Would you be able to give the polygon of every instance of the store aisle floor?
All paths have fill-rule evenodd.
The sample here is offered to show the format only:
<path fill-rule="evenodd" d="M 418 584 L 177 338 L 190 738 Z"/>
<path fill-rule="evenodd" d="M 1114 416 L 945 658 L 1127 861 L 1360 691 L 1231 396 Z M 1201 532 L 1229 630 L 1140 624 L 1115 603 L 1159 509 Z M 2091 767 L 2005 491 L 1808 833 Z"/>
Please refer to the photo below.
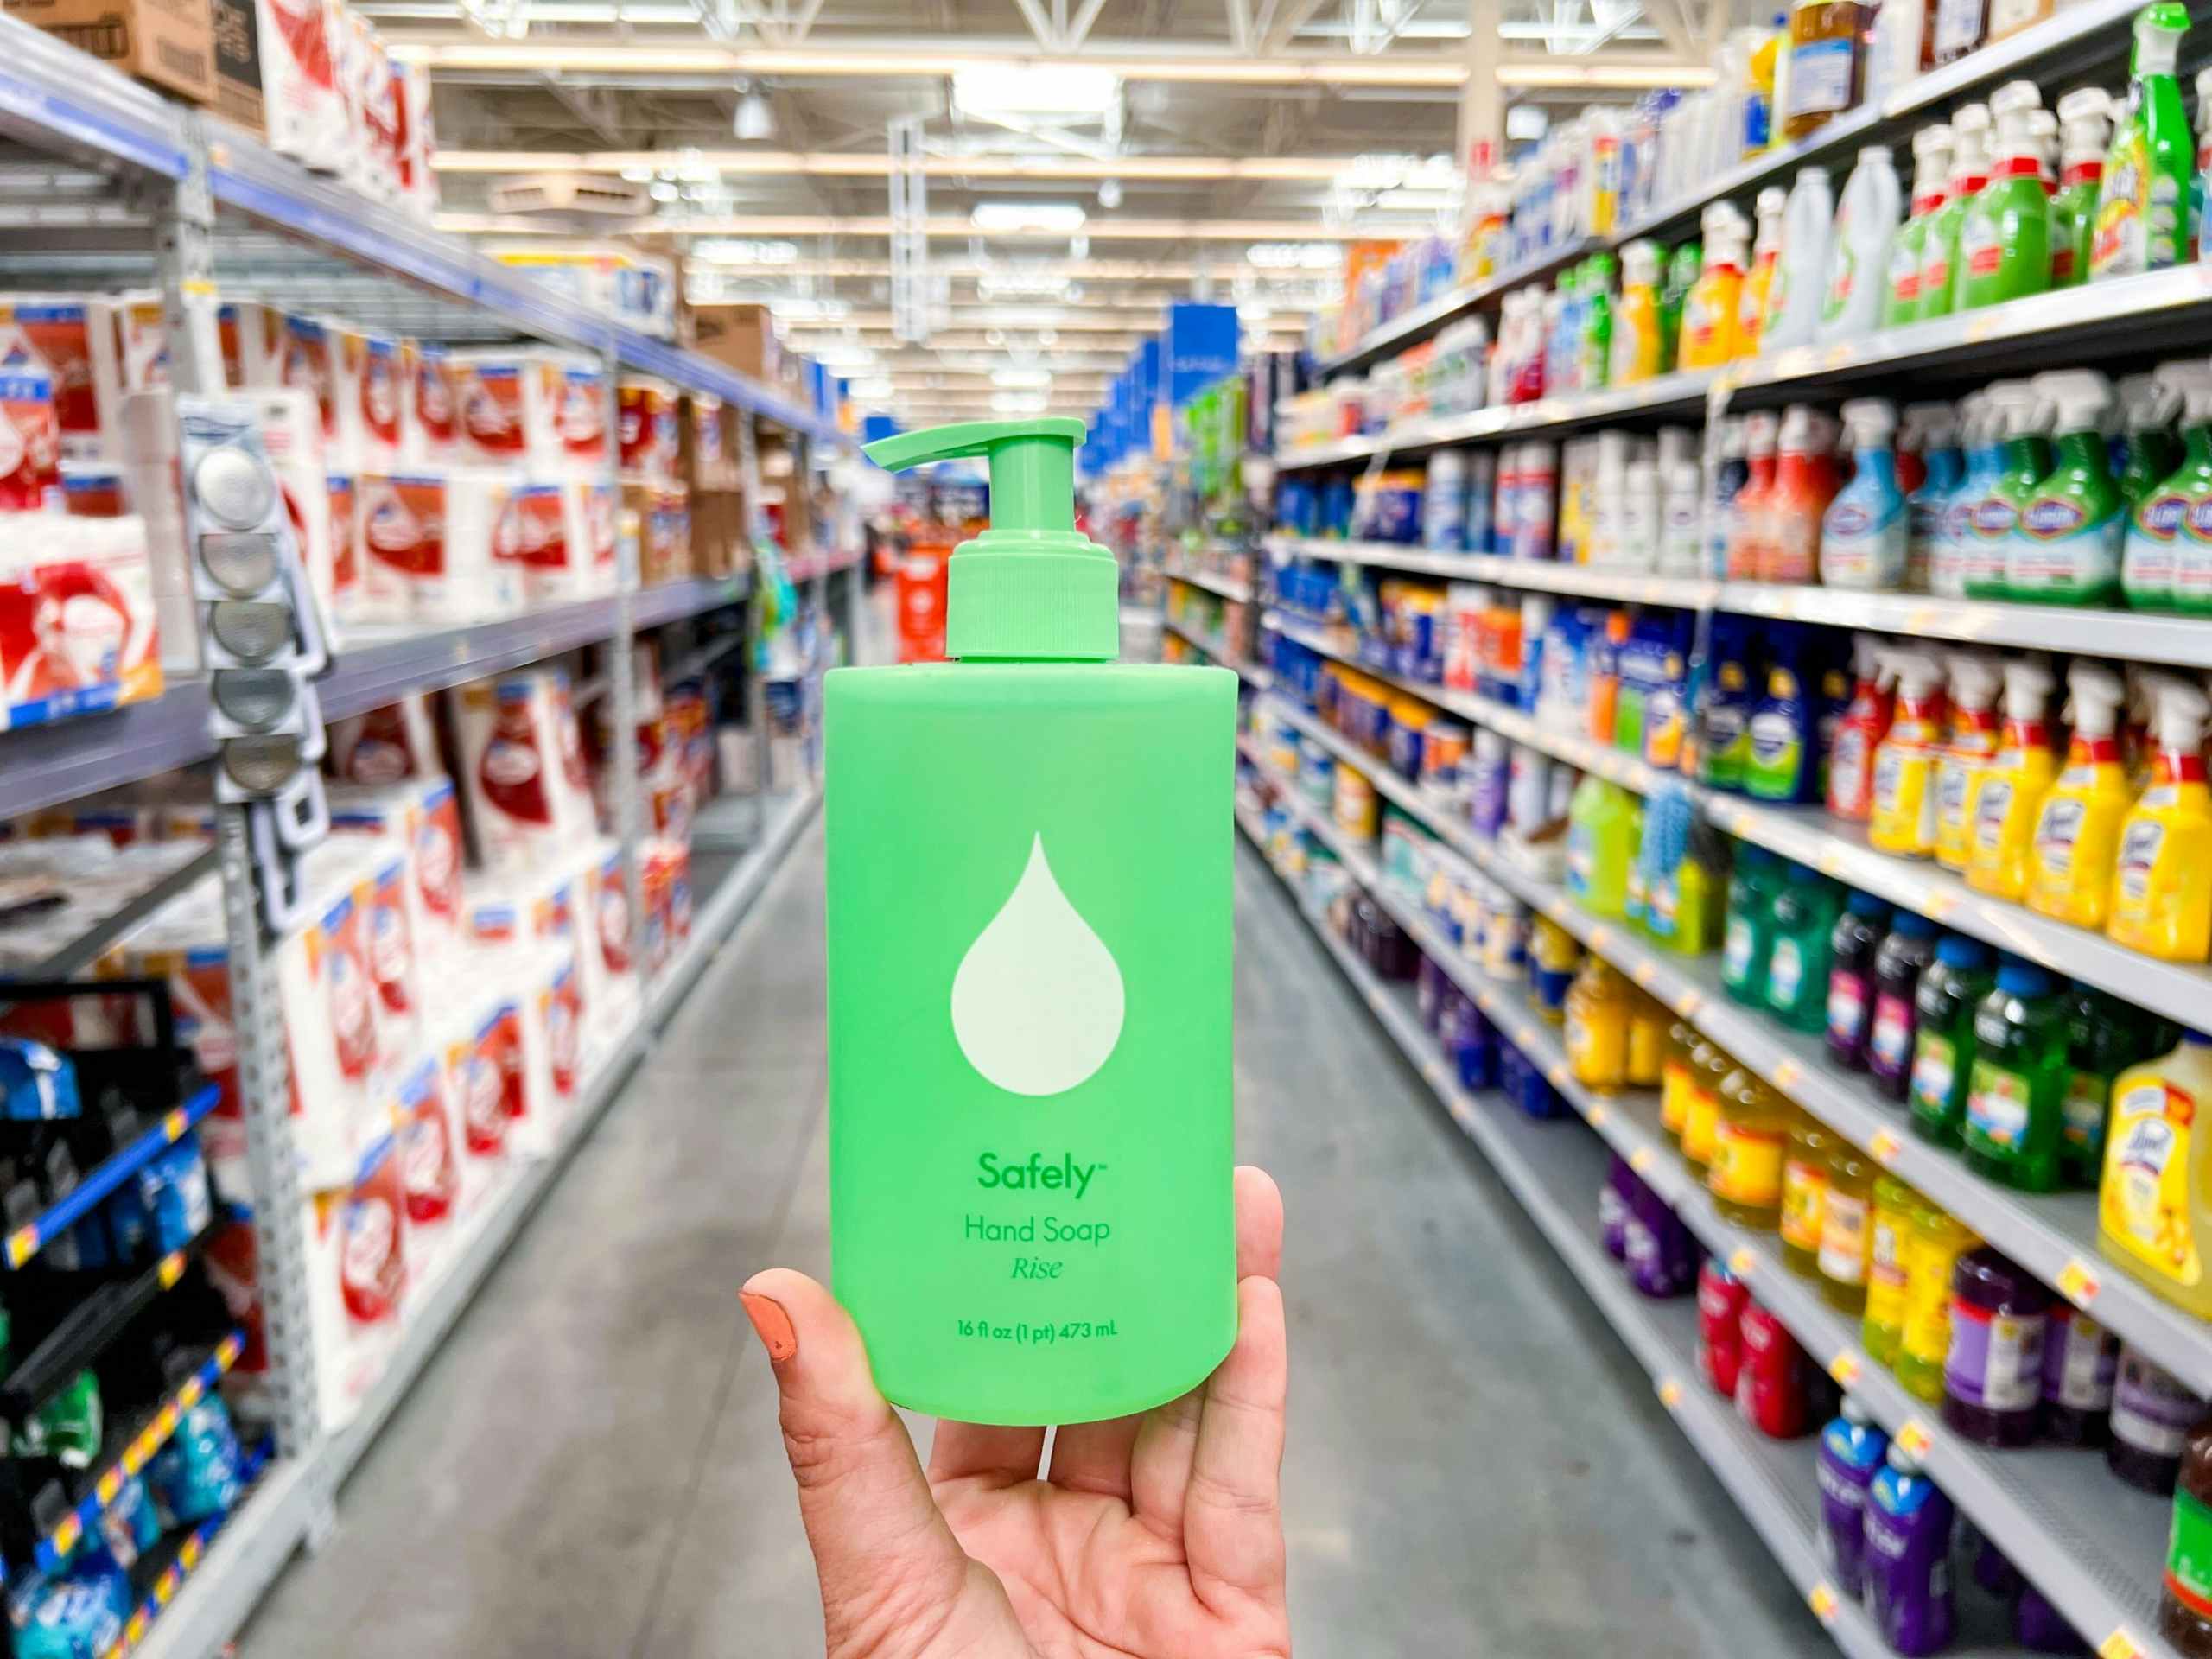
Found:
<path fill-rule="evenodd" d="M 239 1644 L 243 1659 L 549 1654 L 586 1659 L 805 1659 L 822 1651 L 814 1586 L 776 1431 L 772 1379 L 734 1292 L 760 1265 L 828 1268 L 819 828 L 812 830 L 527 1230 L 342 1497 L 340 1532 L 320 1556 L 295 1564 Z M 1480 1655 L 1536 1659 L 1623 1651 L 1656 1659 L 1732 1652 L 1777 1659 L 1834 1650 L 1653 1397 L 1648 1381 L 1357 1001 L 1260 861 L 1238 861 L 1237 1080 L 1240 1154 L 1274 1171 L 1289 1205 L 1285 1276 L 1293 1341 L 1293 1420 L 1286 1475 L 1294 1628 L 1300 1659 Z"/>

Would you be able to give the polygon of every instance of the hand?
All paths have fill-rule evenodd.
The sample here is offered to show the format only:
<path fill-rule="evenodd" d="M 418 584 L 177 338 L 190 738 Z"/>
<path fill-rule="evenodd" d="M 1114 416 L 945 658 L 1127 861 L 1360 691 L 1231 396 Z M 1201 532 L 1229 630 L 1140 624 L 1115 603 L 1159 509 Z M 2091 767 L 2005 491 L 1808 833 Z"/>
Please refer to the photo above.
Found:
<path fill-rule="evenodd" d="M 861 1334 L 838 1303 L 812 1279 L 780 1268 L 757 1274 L 743 1289 L 743 1305 L 767 1348 L 781 1396 L 781 1426 L 823 1596 L 827 1659 L 1288 1659 L 1290 1649 L 1279 1491 L 1288 1357 L 1279 1273 L 1283 1216 L 1279 1190 L 1259 1169 L 1236 1171 L 1239 1332 L 1234 1348 L 1205 1384 L 1140 1416 L 1060 1427 L 1048 1478 L 1038 1479 L 1045 1430 L 939 1422 L 926 1478 L 900 1421 L 875 1389 Z"/>

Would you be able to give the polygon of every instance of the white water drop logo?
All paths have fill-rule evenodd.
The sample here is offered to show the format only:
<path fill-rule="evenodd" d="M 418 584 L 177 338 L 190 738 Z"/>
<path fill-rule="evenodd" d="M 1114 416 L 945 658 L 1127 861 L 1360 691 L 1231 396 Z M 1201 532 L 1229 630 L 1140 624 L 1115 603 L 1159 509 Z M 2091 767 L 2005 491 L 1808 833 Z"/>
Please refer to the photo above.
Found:
<path fill-rule="evenodd" d="M 950 1011 L 955 1036 L 969 1064 L 988 1082 L 1010 1093 L 1036 1097 L 1062 1093 L 1086 1081 L 1107 1061 L 1118 1040 L 1125 1012 L 1122 975 L 1109 951 L 1064 894 L 1051 872 L 1039 835 L 1034 837 L 1026 868 L 1013 893 L 964 955 L 952 983 Z"/>

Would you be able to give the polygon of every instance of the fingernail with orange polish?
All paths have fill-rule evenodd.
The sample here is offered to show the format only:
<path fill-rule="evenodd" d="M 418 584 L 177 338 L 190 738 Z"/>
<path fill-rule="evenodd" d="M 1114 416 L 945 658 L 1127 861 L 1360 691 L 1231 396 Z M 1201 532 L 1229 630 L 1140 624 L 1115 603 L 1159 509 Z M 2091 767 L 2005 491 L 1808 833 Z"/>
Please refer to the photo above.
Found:
<path fill-rule="evenodd" d="M 773 1363 L 780 1363 L 794 1356 L 798 1344 L 796 1332 L 787 1312 L 776 1301 L 759 1294 L 741 1293 L 741 1302 Z"/>

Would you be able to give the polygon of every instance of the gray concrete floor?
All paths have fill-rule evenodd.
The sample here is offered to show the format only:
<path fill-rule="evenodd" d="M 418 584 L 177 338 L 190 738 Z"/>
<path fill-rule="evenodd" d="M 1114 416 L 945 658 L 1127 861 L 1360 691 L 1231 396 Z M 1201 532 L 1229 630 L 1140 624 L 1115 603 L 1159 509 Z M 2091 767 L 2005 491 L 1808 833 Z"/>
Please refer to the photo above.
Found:
<path fill-rule="evenodd" d="M 811 832 L 523 1236 L 342 1496 L 337 1537 L 288 1572 L 239 1645 L 244 1659 L 416 1659 L 424 1655 L 551 1655 L 588 1659 L 801 1659 L 821 1654 L 820 1616 L 775 1424 L 772 1380 L 734 1291 L 758 1267 L 787 1263 L 827 1276 L 820 832 Z M 1792 1656 L 1834 1652 L 1730 1502 L 1658 1406 L 1646 1378 L 1345 985 L 1261 862 L 1245 854 L 1238 868 L 1237 1087 L 1240 1156 L 1271 1168 L 1288 1198 L 1286 1287 L 1294 1347 L 1293 1421 L 1285 1478 L 1294 1628 L 1300 1659 L 1412 1656 Z"/>

